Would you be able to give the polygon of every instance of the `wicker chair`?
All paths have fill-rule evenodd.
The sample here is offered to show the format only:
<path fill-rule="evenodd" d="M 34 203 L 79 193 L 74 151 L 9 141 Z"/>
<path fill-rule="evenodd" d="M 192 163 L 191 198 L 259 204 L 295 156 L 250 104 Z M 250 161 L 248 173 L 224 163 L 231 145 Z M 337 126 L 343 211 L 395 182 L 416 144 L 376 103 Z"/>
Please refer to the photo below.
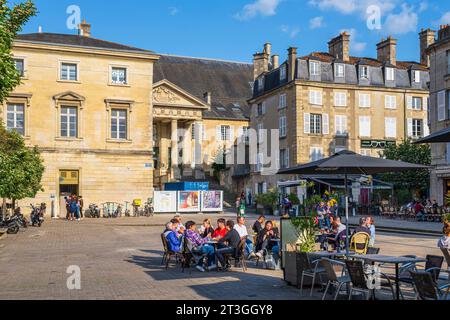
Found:
<path fill-rule="evenodd" d="M 350 247 L 350 249 L 354 251 L 356 254 L 360 254 L 364 255 L 367 254 L 367 251 L 369 247 L 370 237 L 371 236 L 367 233 L 361 232 L 354 234 L 351 240 Z"/>

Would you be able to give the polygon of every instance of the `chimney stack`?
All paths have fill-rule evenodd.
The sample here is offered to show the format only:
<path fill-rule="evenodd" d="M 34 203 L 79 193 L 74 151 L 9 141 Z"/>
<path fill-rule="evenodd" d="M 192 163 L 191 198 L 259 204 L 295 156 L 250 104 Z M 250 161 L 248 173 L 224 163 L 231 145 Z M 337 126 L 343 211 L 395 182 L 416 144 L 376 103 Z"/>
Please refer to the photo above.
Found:
<path fill-rule="evenodd" d="M 84 19 L 80 25 L 79 26 L 79 35 L 82 36 L 86 37 L 90 37 L 91 33 L 91 24 L 88 24 L 85 19 Z"/>
<path fill-rule="evenodd" d="M 420 53 L 421 57 L 420 58 L 421 64 L 426 65 L 430 68 L 430 61 L 429 56 L 427 53 L 427 48 L 435 42 L 435 37 L 436 33 L 435 31 L 428 28 L 428 29 L 424 30 L 423 28 L 419 34 L 420 42 Z"/>
<path fill-rule="evenodd" d="M 272 58 L 272 69 L 277 69 L 279 66 L 279 55 L 273 55 Z"/>
<path fill-rule="evenodd" d="M 211 105 L 212 99 L 212 93 L 210 92 L 205 92 L 204 94 L 204 98 L 205 102 L 209 105 Z"/>
<path fill-rule="evenodd" d="M 438 33 L 438 40 L 442 40 L 450 37 L 450 25 L 446 24 L 447 25 L 440 25 L 440 29 Z"/>
<path fill-rule="evenodd" d="M 262 74 L 268 71 L 269 71 L 269 62 L 270 58 L 271 46 L 268 42 L 264 45 L 264 49 L 262 53 L 258 53 L 254 54 L 253 62 L 254 74 L 254 80 L 255 80 Z"/>
<path fill-rule="evenodd" d="M 297 48 L 294 47 L 290 47 L 288 50 L 288 81 L 292 81 L 295 79 L 295 75 L 297 56 Z"/>
<path fill-rule="evenodd" d="M 383 38 L 381 42 L 377 44 L 377 49 L 378 59 L 382 62 L 391 64 L 395 66 L 396 64 L 396 52 L 397 40 L 392 38 L 390 35 L 385 41 Z"/>
<path fill-rule="evenodd" d="M 350 60 L 350 35 L 346 32 L 344 31 L 338 36 L 334 38 L 328 43 L 329 47 L 329 54 L 333 56 L 336 60 L 337 59 L 341 60 L 345 62 L 349 62 Z"/>

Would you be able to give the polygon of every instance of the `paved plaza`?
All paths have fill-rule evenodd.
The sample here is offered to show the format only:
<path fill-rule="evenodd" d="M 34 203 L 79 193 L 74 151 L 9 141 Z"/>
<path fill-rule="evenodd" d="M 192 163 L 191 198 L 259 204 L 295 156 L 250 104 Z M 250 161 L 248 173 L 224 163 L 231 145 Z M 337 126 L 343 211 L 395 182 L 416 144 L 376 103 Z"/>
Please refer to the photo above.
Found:
<path fill-rule="evenodd" d="M 173 267 L 167 271 L 160 266 L 161 258 L 161 244 L 160 235 L 163 223 L 171 217 L 159 216 L 152 218 L 127 218 L 112 220 L 85 220 L 81 222 L 47 221 L 42 228 L 31 228 L 14 236 L 9 236 L 0 241 L 0 299 L 133 299 L 186 299 L 190 300 L 221 299 L 269 300 L 280 299 L 300 299 L 299 290 L 285 284 L 282 278 L 282 272 L 265 270 L 250 263 L 248 272 L 244 274 L 240 268 L 227 273 L 212 272 L 203 274 L 193 270 L 182 273 L 180 268 Z M 400 255 L 413 254 L 420 256 L 433 253 L 440 254 L 436 247 L 437 237 L 402 236 L 379 234 L 378 245 L 384 254 Z M 66 283 L 68 277 L 67 268 L 72 265 L 79 266 L 81 270 L 81 290 L 68 290 Z M 184 219 L 202 220 L 205 216 L 191 216 Z"/>

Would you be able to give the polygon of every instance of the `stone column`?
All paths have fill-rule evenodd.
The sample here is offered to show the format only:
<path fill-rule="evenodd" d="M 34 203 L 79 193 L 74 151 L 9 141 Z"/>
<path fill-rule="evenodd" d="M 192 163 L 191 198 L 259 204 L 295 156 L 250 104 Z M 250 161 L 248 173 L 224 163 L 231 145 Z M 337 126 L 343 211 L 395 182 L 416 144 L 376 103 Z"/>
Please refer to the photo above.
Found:
<path fill-rule="evenodd" d="M 179 179 L 180 177 L 179 169 L 178 164 L 179 153 L 178 144 L 178 121 L 176 120 L 172 120 L 171 123 L 171 154 L 172 164 L 171 162 L 172 168 L 172 179 Z"/>
<path fill-rule="evenodd" d="M 192 164 L 193 159 L 192 158 L 193 148 L 194 146 L 192 142 L 192 122 L 188 122 L 186 125 L 184 132 L 183 143 L 183 174 L 186 176 L 191 176 L 193 175 Z"/>

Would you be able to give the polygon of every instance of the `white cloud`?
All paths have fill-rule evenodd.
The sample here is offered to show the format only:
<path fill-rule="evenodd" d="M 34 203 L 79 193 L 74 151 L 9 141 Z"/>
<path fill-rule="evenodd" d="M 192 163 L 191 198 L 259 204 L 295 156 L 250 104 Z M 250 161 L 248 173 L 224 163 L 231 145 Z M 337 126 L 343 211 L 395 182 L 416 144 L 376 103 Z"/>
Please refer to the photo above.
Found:
<path fill-rule="evenodd" d="M 353 28 L 349 29 L 345 29 L 340 31 L 343 32 L 345 31 L 350 34 L 350 50 L 353 52 L 358 54 L 362 52 L 366 49 L 367 43 L 365 42 L 358 42 L 357 39 L 357 35 L 358 33 L 356 29 Z"/>
<path fill-rule="evenodd" d="M 357 13 L 363 17 L 367 17 L 367 8 L 372 5 L 377 5 L 380 9 L 382 14 L 386 14 L 394 9 L 399 1 L 400 0 L 309 0 L 309 4 L 317 7 L 321 10 L 334 10 L 339 12 L 343 14 L 353 14 Z"/>
<path fill-rule="evenodd" d="M 325 19 L 321 16 L 317 16 L 319 17 L 312 18 L 310 21 L 310 29 L 314 29 L 321 28 L 323 25 L 323 19 Z"/>
<path fill-rule="evenodd" d="M 241 11 L 233 16 L 237 19 L 242 21 L 249 20 L 259 15 L 264 16 L 272 16 L 276 14 L 276 10 L 279 5 L 283 0 L 256 0 L 255 2 L 245 5 Z"/>
<path fill-rule="evenodd" d="M 170 7 L 168 8 L 169 12 L 169 15 L 174 16 L 178 14 L 179 13 L 179 9 L 176 7 Z"/>
<path fill-rule="evenodd" d="M 447 12 L 443 15 L 439 21 L 439 24 L 450 24 L 450 11 Z"/>
<path fill-rule="evenodd" d="M 399 35 L 417 31 L 419 18 L 417 13 L 412 9 L 414 8 L 403 3 L 401 12 L 396 14 L 394 13 L 389 14 L 384 24 L 384 30 L 389 34 L 395 34 Z"/>
<path fill-rule="evenodd" d="M 297 26 L 289 27 L 291 26 L 286 25 L 282 25 L 280 28 L 282 32 L 288 34 L 290 38 L 295 38 L 299 33 L 301 31 L 299 27 Z"/>
<path fill-rule="evenodd" d="M 420 13 L 425 11 L 427 10 L 429 6 L 428 2 L 424 1 L 422 2 L 421 2 L 419 6 L 419 10 L 418 10 Z"/>

